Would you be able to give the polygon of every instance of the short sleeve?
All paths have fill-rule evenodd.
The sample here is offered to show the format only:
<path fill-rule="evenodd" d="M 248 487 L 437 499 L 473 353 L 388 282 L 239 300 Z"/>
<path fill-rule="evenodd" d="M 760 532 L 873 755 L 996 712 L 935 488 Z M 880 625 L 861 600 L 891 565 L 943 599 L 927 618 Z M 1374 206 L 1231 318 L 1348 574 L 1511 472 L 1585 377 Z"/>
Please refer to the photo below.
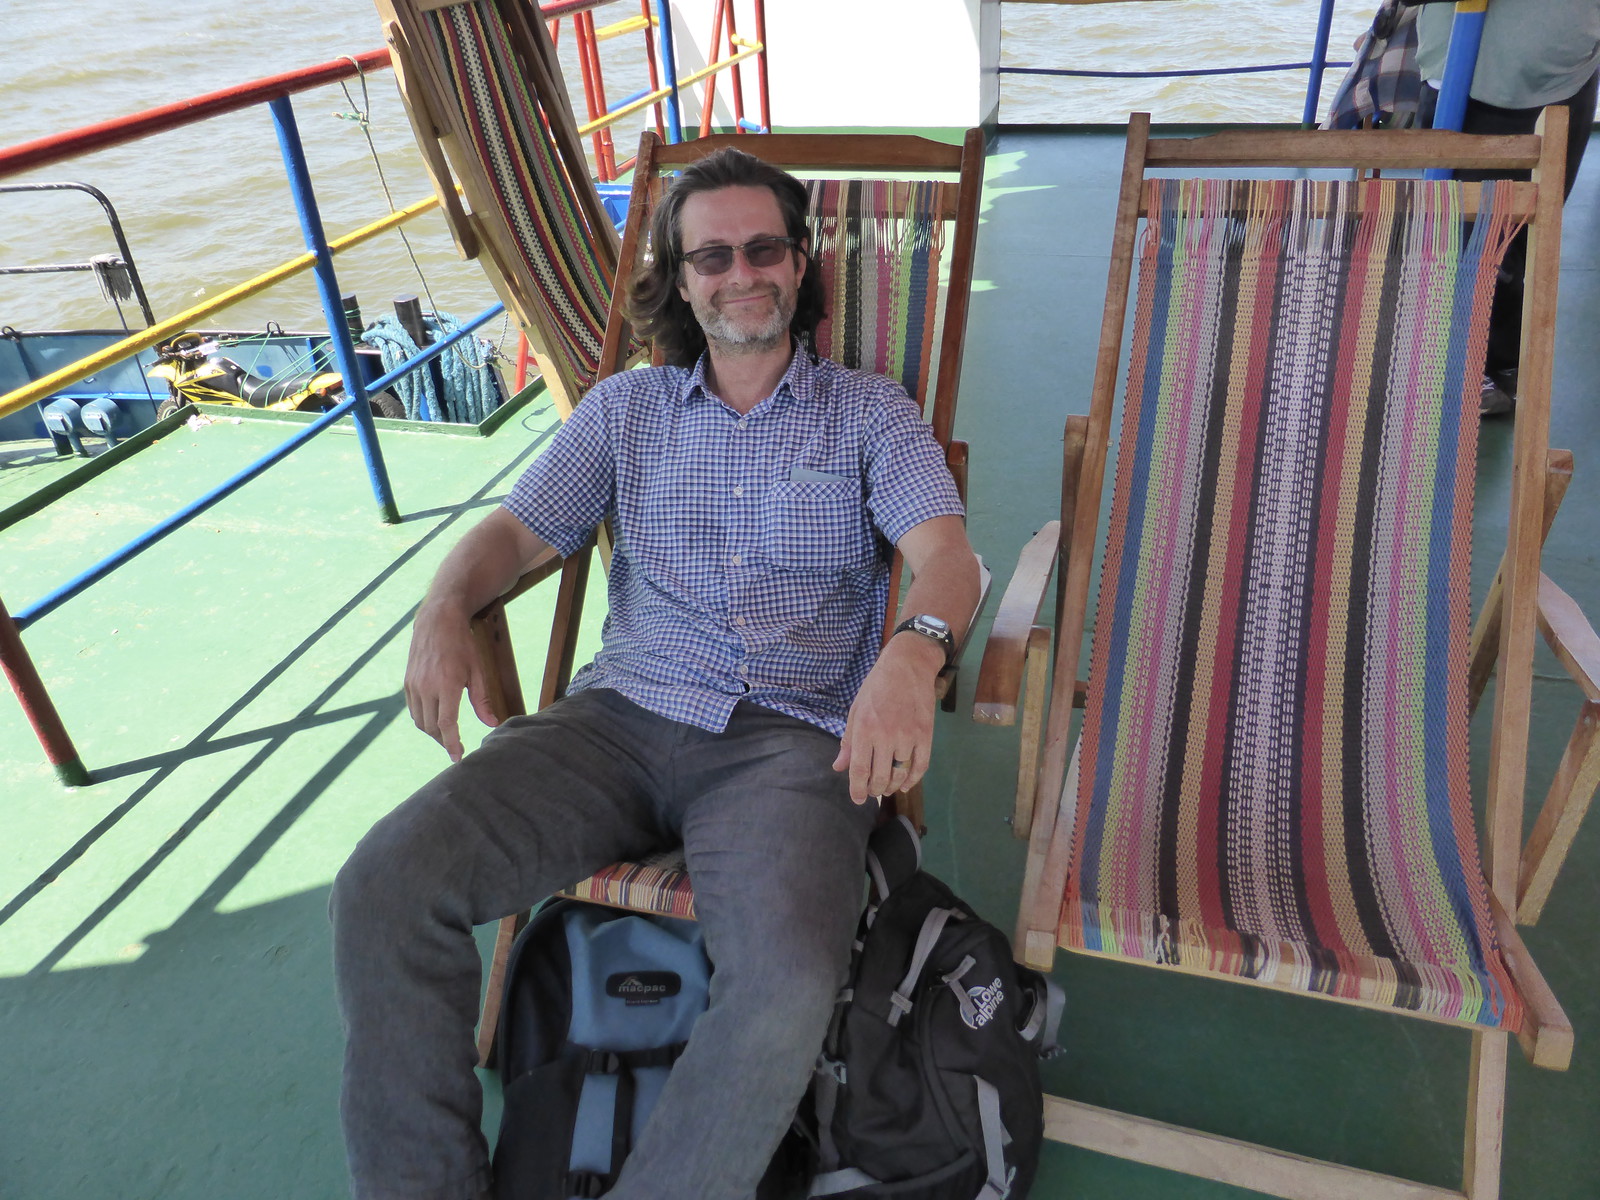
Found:
<path fill-rule="evenodd" d="M 549 445 L 523 473 L 502 505 L 529 529 L 564 557 L 577 551 L 612 508 L 617 464 L 610 438 L 605 385 L 601 384 L 591 391 L 556 432 Z"/>
<path fill-rule="evenodd" d="M 965 514 L 959 493 L 947 466 L 944 452 L 911 398 L 897 384 L 882 379 L 882 392 L 868 408 L 868 431 L 863 447 L 867 485 L 867 504 L 873 523 L 890 543 L 896 543 L 912 528 L 935 517 Z"/>

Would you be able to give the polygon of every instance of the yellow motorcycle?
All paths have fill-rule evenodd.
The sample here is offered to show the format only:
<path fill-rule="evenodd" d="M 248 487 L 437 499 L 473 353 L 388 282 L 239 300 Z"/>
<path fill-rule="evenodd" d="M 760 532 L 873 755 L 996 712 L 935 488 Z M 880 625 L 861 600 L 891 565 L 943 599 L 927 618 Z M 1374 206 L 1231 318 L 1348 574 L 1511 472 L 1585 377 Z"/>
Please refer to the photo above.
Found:
<path fill-rule="evenodd" d="M 194 334 L 185 334 L 157 348 L 158 364 L 147 372 L 150 378 L 164 380 L 171 395 L 157 407 L 157 419 L 165 418 L 188 403 L 208 403 L 284 411 L 322 412 L 339 404 L 344 384 L 338 371 L 314 371 L 269 377 L 256 375 L 225 354 L 219 341 Z M 386 391 L 374 394 L 369 398 L 375 416 L 404 419 L 404 405 L 391 393 Z"/>

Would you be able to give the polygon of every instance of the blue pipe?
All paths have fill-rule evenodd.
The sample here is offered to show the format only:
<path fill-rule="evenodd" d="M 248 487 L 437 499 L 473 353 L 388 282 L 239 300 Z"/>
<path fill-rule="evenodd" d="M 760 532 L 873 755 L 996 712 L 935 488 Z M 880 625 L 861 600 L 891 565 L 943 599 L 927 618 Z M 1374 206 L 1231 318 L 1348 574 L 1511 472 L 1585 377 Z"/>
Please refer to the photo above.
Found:
<path fill-rule="evenodd" d="M 315 274 L 337 366 L 343 378 L 362 451 L 382 519 L 391 525 L 400 519 L 355 352 L 354 344 L 344 317 L 342 299 L 312 186 L 308 168 L 289 96 L 283 96 L 268 102 L 307 248 L 316 256 Z"/>
<path fill-rule="evenodd" d="M 1453 19 L 1443 78 L 1432 124 L 1433 129 L 1461 131 L 1481 41 L 1485 11 L 1480 4 L 1472 11 L 1464 11 L 1465 5 L 1457 3 Z M 1423 176 L 1427 179 L 1450 179 L 1453 172 L 1445 168 L 1428 168 Z"/>
<path fill-rule="evenodd" d="M 19 630 L 53 611 L 122 564 L 156 543 L 194 517 L 202 513 L 280 460 L 365 401 L 365 396 L 348 396 L 341 403 L 321 415 L 314 422 L 214 489 L 150 528 L 120 549 L 28 607 L 12 616 Z"/>
<path fill-rule="evenodd" d="M 1322 0 L 1320 8 L 1311 67 L 1302 119 L 1302 128 L 1310 129 L 1315 127 L 1334 6 L 1334 0 Z"/>
<path fill-rule="evenodd" d="M 655 0 L 655 8 L 660 31 L 659 40 L 665 86 L 671 90 L 666 100 L 667 112 L 668 142 L 680 143 L 683 139 L 680 111 L 674 43 L 671 23 L 670 0 Z"/>
<path fill-rule="evenodd" d="M 221 484 L 146 531 L 88 569 L 12 617 L 19 630 L 50 613 L 117 568 L 243 486 L 353 410 L 367 403 L 364 396 L 347 395 L 344 401 L 321 415 L 305 428 Z M 381 390 L 437 355 L 504 310 L 497 302 L 471 321 L 372 384 L 372 391 Z"/>

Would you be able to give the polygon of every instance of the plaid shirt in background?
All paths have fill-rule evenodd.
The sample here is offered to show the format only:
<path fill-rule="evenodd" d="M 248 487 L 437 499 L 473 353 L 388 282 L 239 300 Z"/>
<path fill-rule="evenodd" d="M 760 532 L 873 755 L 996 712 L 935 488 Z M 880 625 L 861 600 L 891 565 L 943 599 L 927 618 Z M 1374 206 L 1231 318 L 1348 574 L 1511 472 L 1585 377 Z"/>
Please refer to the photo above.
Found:
<path fill-rule="evenodd" d="M 624 372 L 596 385 L 514 487 L 504 506 L 563 556 L 576 552 L 604 517 L 612 516 L 615 541 L 601 651 L 574 678 L 570 690 L 608 686 L 663 717 L 719 732 L 743 698 L 842 734 L 849 706 L 877 656 L 887 595 L 889 546 L 926 519 L 963 512 L 941 448 L 905 391 L 883 376 L 860 373 L 800 351 L 774 393 L 741 418 L 706 389 L 703 357 L 694 369 L 654 368 Z"/>
<path fill-rule="evenodd" d="M 1416 22 L 1417 8 L 1400 5 L 1399 0 L 1387 0 L 1376 12 L 1372 26 L 1355 43 L 1356 55 L 1333 100 L 1323 129 L 1353 129 L 1363 127 L 1408 128 L 1414 125 L 1420 100 L 1422 83 L 1416 59 L 1417 41 Z"/>

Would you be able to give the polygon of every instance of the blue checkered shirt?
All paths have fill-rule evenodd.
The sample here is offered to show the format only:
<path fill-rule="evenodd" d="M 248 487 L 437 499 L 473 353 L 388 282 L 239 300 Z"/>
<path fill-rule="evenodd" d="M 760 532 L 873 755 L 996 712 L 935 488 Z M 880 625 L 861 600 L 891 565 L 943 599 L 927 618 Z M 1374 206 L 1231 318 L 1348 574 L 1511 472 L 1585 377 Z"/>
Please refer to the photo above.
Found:
<path fill-rule="evenodd" d="M 601 651 L 573 680 L 570 689 L 610 687 L 660 716 L 719 732 L 744 698 L 842 734 L 848 709 L 878 653 L 887 595 L 889 546 L 926 519 L 963 512 L 939 445 L 906 392 L 885 377 L 858 372 L 798 351 L 775 392 L 742 417 L 708 391 L 702 358 L 694 369 L 654 368 L 623 372 L 596 385 L 514 487 L 504 506 L 563 556 L 576 552 L 605 516 L 612 517 L 615 543 Z"/>

